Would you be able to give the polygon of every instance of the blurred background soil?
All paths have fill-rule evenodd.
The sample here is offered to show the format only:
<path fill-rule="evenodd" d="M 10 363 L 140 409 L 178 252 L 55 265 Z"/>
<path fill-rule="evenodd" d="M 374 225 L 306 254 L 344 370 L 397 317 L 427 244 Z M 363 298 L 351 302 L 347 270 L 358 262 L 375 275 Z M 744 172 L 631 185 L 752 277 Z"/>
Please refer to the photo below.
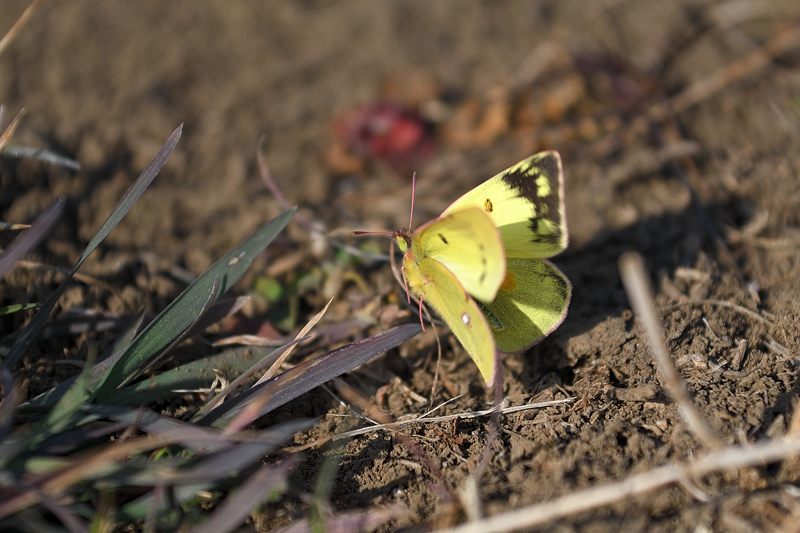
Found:
<path fill-rule="evenodd" d="M 701 449 L 664 393 L 617 276 L 617 258 L 627 250 L 643 253 L 654 282 L 673 357 L 700 409 L 730 444 L 752 442 L 785 433 L 797 402 L 800 329 L 800 40 L 797 36 L 800 7 L 796 2 L 612 1 L 371 2 L 81 1 L 46 3 L 0 59 L 0 100 L 11 115 L 24 105 L 28 112 L 13 141 L 75 158 L 83 167 L 76 172 L 35 161 L 4 158 L 0 163 L 0 220 L 26 223 L 59 195 L 68 197 L 66 216 L 33 258 L 51 264 L 70 266 L 106 215 L 174 127 L 184 122 L 183 138 L 162 174 L 83 270 L 104 283 L 70 289 L 56 313 L 92 308 L 118 314 L 159 311 L 185 286 L 176 272 L 198 273 L 281 209 L 259 176 L 256 154 L 261 135 L 273 178 L 290 203 L 301 205 L 301 218 L 323 226 L 354 247 L 374 245 L 349 238 L 351 229 L 395 229 L 407 224 L 411 170 L 418 174 L 416 221 L 433 218 L 462 192 L 538 149 L 558 149 L 564 158 L 570 249 L 555 260 L 571 279 L 575 290 L 568 318 L 557 332 L 526 354 L 506 358 L 505 393 L 511 404 L 576 396 L 574 403 L 507 415 L 479 489 L 488 515 L 692 456 Z M 800 510 L 797 461 L 706 477 L 690 491 L 678 485 L 561 521 L 552 530 L 742 530 L 777 527 L 788 513 Z M 307 227 L 294 223 L 240 286 L 245 293 L 264 271 L 281 281 L 317 271 L 319 282 L 300 295 L 297 322 L 301 325 L 333 295 L 338 297 L 326 320 L 334 324 L 356 316 L 414 321 L 386 265 L 341 261 L 342 250 L 312 240 Z M 413 458 L 389 433 L 374 433 L 349 441 L 343 448 L 331 502 L 338 510 L 402 501 L 413 511 L 398 527 L 417 523 L 450 524 L 455 520 Z M 429 331 L 350 377 L 349 382 L 394 416 L 427 410 L 436 362 L 433 332 Z M 485 443 L 486 419 L 414 426 L 413 437 L 438 462 L 447 484 L 461 486 Z M 434 405 L 461 395 L 438 414 L 484 409 L 490 399 L 468 357 L 447 338 Z M 319 416 L 321 422 L 295 442 L 300 445 L 355 426 L 349 411 L 324 392 L 315 391 L 282 410 L 278 417 Z M 76 371 L 52 360 L 81 358 L 77 341 L 59 339 L 26 361 L 31 394 Z M 0 287 L 0 304 L 43 300 L 60 277 L 33 269 L 17 269 Z M 301 497 L 270 505 L 259 528 L 279 525 L 308 511 Z M 309 450 L 298 484 L 312 491 L 325 451 Z M 0 5 L 3 32 L 29 2 L 8 0 Z M 2 321 L 5 331 L 19 327 L 27 315 Z"/>

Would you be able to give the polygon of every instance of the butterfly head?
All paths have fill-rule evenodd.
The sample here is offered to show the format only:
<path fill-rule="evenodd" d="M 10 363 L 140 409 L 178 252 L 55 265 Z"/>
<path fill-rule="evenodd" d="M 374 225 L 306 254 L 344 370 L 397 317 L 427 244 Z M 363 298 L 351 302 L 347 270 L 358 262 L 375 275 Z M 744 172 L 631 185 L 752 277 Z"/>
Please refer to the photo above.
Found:
<path fill-rule="evenodd" d="M 404 230 L 396 230 L 393 236 L 395 241 L 397 245 L 403 253 L 407 252 L 411 245 L 411 236 L 409 232 Z"/>

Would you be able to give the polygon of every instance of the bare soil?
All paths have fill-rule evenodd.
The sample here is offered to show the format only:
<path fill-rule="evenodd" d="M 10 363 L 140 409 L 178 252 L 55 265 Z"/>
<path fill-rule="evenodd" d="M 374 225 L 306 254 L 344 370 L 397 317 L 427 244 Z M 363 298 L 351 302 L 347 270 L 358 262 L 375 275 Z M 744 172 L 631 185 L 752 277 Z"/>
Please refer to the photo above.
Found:
<path fill-rule="evenodd" d="M 700 410 L 728 443 L 754 442 L 785 434 L 797 405 L 800 334 L 800 49 L 796 45 L 739 79 L 731 72 L 718 89 L 661 119 L 643 119 L 693 83 L 743 59 L 799 19 L 796 3 L 516 1 L 468 2 L 117 2 L 49 2 L 0 59 L 0 98 L 7 110 L 28 109 L 15 143 L 46 147 L 81 161 L 77 173 L 32 161 L 1 160 L 0 220 L 26 222 L 59 195 L 68 196 L 67 214 L 33 259 L 68 267 L 146 162 L 178 123 L 185 122 L 184 137 L 168 165 L 129 216 L 83 270 L 104 283 L 75 287 L 64 297 L 56 314 L 83 308 L 122 314 L 160 311 L 182 288 L 175 266 L 196 274 L 280 209 L 257 174 L 256 146 L 265 133 L 270 170 L 289 201 L 302 205 L 301 215 L 332 228 L 393 229 L 407 224 L 410 175 L 374 157 L 350 173 L 330 162 L 336 120 L 359 106 L 386 99 L 422 107 L 434 123 L 431 149 L 418 163 L 417 221 L 432 217 L 462 192 L 539 148 L 559 149 L 565 164 L 570 248 L 555 260 L 573 282 L 574 294 L 568 317 L 557 332 L 525 354 L 506 357 L 504 391 L 510 405 L 575 396 L 573 403 L 506 415 L 479 485 L 486 515 L 541 501 L 703 453 L 665 391 L 619 279 L 617 260 L 627 250 L 645 256 L 675 363 Z M 265 529 L 308 514 L 302 493 L 312 491 L 325 457 L 341 453 L 330 505 L 340 511 L 401 501 L 412 513 L 392 527 L 454 525 L 464 516 L 436 485 L 461 488 L 486 446 L 486 417 L 412 426 L 407 432 L 442 471 L 440 480 L 388 431 L 353 438 L 340 448 L 309 446 L 292 495 L 268 506 L 255 526 Z M 673 486 L 549 524 L 548 530 L 744 530 L 776 528 L 799 507 L 800 462 L 788 462 L 693 479 L 694 490 Z M 338 297 L 325 323 L 372 316 L 377 324 L 356 334 L 363 336 L 397 320 L 414 320 L 386 265 L 339 261 L 340 251 L 311 244 L 307 229 L 296 223 L 240 286 L 244 293 L 265 270 L 284 282 L 315 271 L 322 280 L 301 295 L 297 323 L 302 324 L 334 294 Z M 345 379 L 366 398 L 395 417 L 421 412 L 457 396 L 436 414 L 481 410 L 492 402 L 476 369 L 446 335 L 436 394 L 429 400 L 436 364 L 434 335 L 431 330 Z M 320 423 L 294 443 L 301 446 L 364 424 L 327 392 L 316 390 L 289 405 L 265 423 L 296 416 L 320 416 Z M 63 361 L 85 358 L 85 337 L 56 337 L 26 360 L 25 386 L 32 395 L 77 370 Z M 0 287 L 0 304 L 43 300 L 60 278 L 55 273 L 20 267 Z M 3 29 L 18 16 L 28 1 L 5 1 L 0 7 Z M 513 119 L 493 129 L 481 120 L 509 110 Z M 27 315 L 0 321 L 5 333 L 21 326 Z M 251 317 L 263 317 L 264 308 L 246 308 Z"/>

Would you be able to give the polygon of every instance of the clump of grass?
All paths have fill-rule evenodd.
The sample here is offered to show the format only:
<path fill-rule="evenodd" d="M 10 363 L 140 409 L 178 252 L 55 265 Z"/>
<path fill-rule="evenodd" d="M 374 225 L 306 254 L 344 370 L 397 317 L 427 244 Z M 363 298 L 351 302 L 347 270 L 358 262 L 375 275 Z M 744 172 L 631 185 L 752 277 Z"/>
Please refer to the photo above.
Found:
<path fill-rule="evenodd" d="M 133 524 L 152 530 L 186 525 L 209 531 L 227 531 L 238 527 L 259 504 L 285 492 L 299 456 L 278 450 L 298 432 L 308 428 L 314 421 L 294 420 L 260 429 L 240 429 L 242 411 L 248 411 L 248 424 L 307 391 L 404 342 L 420 330 L 417 324 L 406 324 L 310 359 L 248 388 L 242 374 L 257 376 L 252 369 L 269 367 L 302 338 L 283 345 L 229 348 L 171 367 L 161 364 L 183 340 L 216 322 L 240 306 L 235 299 L 222 298 L 290 221 L 295 209 L 288 209 L 256 230 L 250 237 L 221 257 L 145 326 L 142 316 L 117 337 L 106 352 L 98 355 L 91 344 L 86 350 L 90 354 L 80 373 L 34 398 L 23 398 L 13 373 L 41 335 L 58 300 L 86 260 L 123 219 L 164 166 L 182 134 L 179 126 L 112 210 L 59 287 L 42 303 L 22 302 L 3 308 L 4 314 L 34 307 L 38 310 L 28 324 L 5 342 L 0 371 L 0 527 L 30 531 L 59 522 L 69 530 L 105 529 Z M 0 278 L 12 270 L 18 260 L 44 239 L 58 222 L 66 200 L 59 198 L 0 254 Z M 240 388 L 229 387 L 225 397 L 213 405 L 191 407 L 181 418 L 165 415 L 154 407 L 161 402 L 173 400 L 188 390 L 209 389 L 222 373 Z M 379 524 L 395 516 L 385 510 L 367 511 L 358 516 Z M 217 507 L 210 514 L 202 509 L 209 499 Z M 343 515 L 329 519 L 345 523 L 355 518 Z"/>

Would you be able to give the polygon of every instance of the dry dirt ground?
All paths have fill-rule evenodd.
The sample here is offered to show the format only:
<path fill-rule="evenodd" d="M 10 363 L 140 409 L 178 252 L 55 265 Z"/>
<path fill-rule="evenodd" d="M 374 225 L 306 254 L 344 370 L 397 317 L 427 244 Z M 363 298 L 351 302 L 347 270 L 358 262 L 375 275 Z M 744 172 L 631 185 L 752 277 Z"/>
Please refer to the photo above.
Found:
<path fill-rule="evenodd" d="M 410 175 L 378 159 L 346 172 L 329 156 L 336 120 L 351 109 L 383 99 L 419 106 L 433 123 L 430 152 L 418 162 L 417 221 L 432 217 L 463 191 L 539 148 L 558 148 L 564 160 L 571 247 L 555 260 L 573 282 L 575 298 L 560 330 L 527 353 L 506 358 L 504 393 L 511 405 L 575 396 L 574 403 L 502 416 L 492 455 L 478 485 L 484 513 L 491 515 L 701 454 L 704 447 L 688 430 L 665 391 L 619 280 L 617 260 L 624 251 L 639 251 L 647 261 L 673 359 L 700 410 L 728 444 L 755 442 L 787 433 L 797 403 L 800 332 L 800 48 L 796 33 L 800 10 L 793 2 L 506 1 L 476 2 L 240 2 L 184 1 L 53 2 L 46 4 L 0 59 L 0 100 L 8 110 L 28 109 L 15 143 L 46 147 L 79 160 L 79 173 L 29 161 L 2 160 L 0 220 L 27 221 L 60 194 L 69 198 L 65 217 L 34 258 L 50 264 L 70 265 L 124 190 L 175 126 L 185 122 L 184 137 L 166 169 L 84 270 L 114 287 L 82 286 L 68 292 L 57 312 L 83 307 L 121 314 L 159 310 L 184 287 L 171 273 L 176 266 L 196 274 L 280 209 L 257 174 L 256 146 L 263 133 L 273 176 L 289 200 L 329 228 L 398 228 L 407 222 Z M 435 483 L 460 488 L 486 445 L 487 418 L 414 426 L 407 431 L 442 470 L 438 481 L 387 431 L 353 438 L 340 448 L 309 447 L 292 495 L 268 506 L 257 527 L 277 526 L 309 512 L 301 494 L 312 490 L 325 457 L 340 454 L 330 504 L 339 511 L 402 501 L 412 512 L 393 526 L 455 524 L 461 515 Z M 549 523 L 547 530 L 746 530 L 776 528 L 799 509 L 800 464 L 786 462 L 703 477 Z M 279 281 L 315 271 L 321 280 L 301 294 L 296 323 L 303 324 L 334 292 L 338 300 L 325 321 L 339 323 L 357 313 L 413 321 L 385 264 L 343 263 L 335 251 L 311 248 L 305 228 L 293 224 L 275 249 L 289 259 L 280 267 L 267 257 L 240 286 L 242 293 L 266 267 Z M 346 378 L 348 383 L 394 416 L 427 411 L 436 361 L 431 331 Z M 485 409 L 491 399 L 466 355 L 446 338 L 433 406 L 457 396 L 438 415 Z M 294 442 L 299 446 L 364 423 L 326 392 L 318 389 L 287 406 L 265 423 L 296 416 L 320 416 L 320 423 Z M 51 361 L 84 357 L 79 337 L 44 344 L 27 362 L 26 386 L 31 395 L 76 370 Z M 0 288 L 0 304 L 43 299 L 58 277 L 19 268 Z M 4 31 L 28 2 L 6 0 L 0 6 Z M 21 325 L 24 315 L 0 323 L 5 332 Z M 773 41 L 784 32 L 795 44 L 782 48 Z"/>

